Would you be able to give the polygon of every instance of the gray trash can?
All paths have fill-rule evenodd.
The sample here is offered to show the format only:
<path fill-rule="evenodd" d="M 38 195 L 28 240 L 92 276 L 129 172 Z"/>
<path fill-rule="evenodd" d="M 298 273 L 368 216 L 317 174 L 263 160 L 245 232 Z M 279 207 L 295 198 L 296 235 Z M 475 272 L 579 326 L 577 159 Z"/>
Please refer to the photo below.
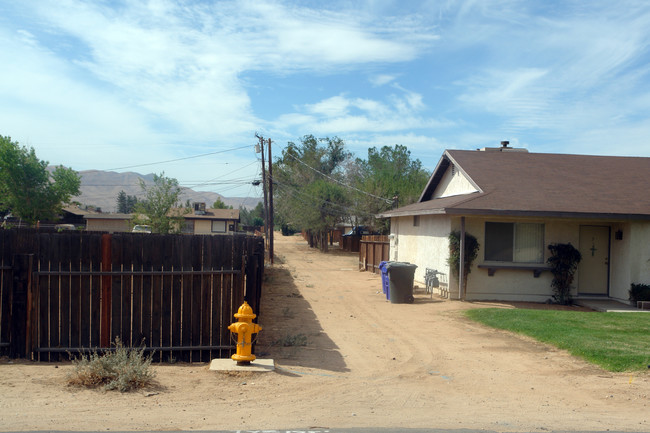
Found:
<path fill-rule="evenodd" d="M 389 284 L 389 298 L 391 303 L 414 303 L 413 290 L 414 275 L 417 265 L 403 262 L 390 262 L 385 265 L 388 274 Z"/>

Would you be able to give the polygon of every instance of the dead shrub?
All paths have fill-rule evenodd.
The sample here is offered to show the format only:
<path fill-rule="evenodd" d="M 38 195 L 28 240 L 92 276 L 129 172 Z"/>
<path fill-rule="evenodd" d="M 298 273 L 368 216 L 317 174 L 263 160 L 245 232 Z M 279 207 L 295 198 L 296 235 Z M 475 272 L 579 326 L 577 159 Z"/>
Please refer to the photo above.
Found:
<path fill-rule="evenodd" d="M 68 375 L 68 381 L 69 385 L 93 388 L 102 386 L 104 390 L 117 390 L 124 392 L 145 387 L 152 384 L 155 374 L 151 369 L 151 356 L 144 356 L 144 348 L 134 348 L 124 347 L 120 339 L 116 338 L 114 351 L 103 353 L 93 352 L 87 355 L 82 355 L 72 361 L 74 368 Z"/>

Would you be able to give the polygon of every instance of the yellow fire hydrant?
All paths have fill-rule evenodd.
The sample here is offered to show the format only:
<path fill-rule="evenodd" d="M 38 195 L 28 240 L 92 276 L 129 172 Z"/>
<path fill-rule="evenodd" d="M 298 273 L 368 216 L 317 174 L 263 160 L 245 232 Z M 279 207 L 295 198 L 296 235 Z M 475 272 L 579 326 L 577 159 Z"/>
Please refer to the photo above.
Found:
<path fill-rule="evenodd" d="M 256 316 L 246 300 L 239 308 L 237 313 L 233 316 L 239 320 L 227 327 L 230 331 L 237 334 L 236 354 L 232 355 L 232 359 L 236 361 L 238 365 L 246 365 L 257 358 L 251 353 L 252 349 L 252 334 L 257 333 L 262 330 L 262 327 L 251 322 Z"/>

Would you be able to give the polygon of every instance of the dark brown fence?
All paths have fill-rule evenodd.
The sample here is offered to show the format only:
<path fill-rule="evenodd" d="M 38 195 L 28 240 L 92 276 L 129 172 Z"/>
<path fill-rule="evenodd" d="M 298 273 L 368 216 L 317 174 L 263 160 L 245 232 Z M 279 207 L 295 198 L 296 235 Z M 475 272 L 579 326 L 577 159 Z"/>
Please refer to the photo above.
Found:
<path fill-rule="evenodd" d="M 370 271 L 374 273 L 380 273 L 379 264 L 383 261 L 389 261 L 389 248 L 390 244 L 388 236 L 372 235 L 367 235 L 362 237 L 359 246 L 359 269 L 365 271 Z"/>
<path fill-rule="evenodd" d="M 340 245 L 341 249 L 348 252 L 360 252 L 360 246 L 361 236 L 341 236 L 341 240 Z"/>
<path fill-rule="evenodd" d="M 232 354 L 234 346 L 227 326 L 234 320 L 233 315 L 245 299 L 259 313 L 263 264 L 263 242 L 261 238 L 249 236 L 209 236 L 79 233 L 46 233 L 24 230 L 0 230 L 0 351 L 13 357 L 24 357 L 45 361 L 56 361 L 76 352 L 109 346 L 118 338 L 127 346 L 145 345 L 159 360 L 204 361 Z"/>

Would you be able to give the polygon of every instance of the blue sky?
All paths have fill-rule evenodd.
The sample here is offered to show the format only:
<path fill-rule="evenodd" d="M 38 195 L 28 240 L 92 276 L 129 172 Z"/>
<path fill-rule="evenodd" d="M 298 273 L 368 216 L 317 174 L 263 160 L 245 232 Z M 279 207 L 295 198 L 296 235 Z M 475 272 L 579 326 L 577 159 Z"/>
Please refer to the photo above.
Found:
<path fill-rule="evenodd" d="M 357 156 L 366 157 L 368 147 L 403 144 L 431 171 L 445 148 L 470 149 L 497 145 L 502 139 L 534 152 L 650 156 L 650 3 L 646 1 L 380 1 L 170 1 L 0 0 L 0 133 L 35 149 L 39 158 L 81 170 L 94 169 L 161 173 L 177 178 L 185 187 L 208 183 L 196 189 L 212 190 L 227 196 L 261 196 L 261 189 L 249 184 L 259 173 L 258 157 L 254 152 L 255 132 L 273 139 L 275 156 L 288 141 L 297 141 L 304 135 L 340 137 Z M 143 165 L 215 152 L 222 153 L 161 164 Z"/>

